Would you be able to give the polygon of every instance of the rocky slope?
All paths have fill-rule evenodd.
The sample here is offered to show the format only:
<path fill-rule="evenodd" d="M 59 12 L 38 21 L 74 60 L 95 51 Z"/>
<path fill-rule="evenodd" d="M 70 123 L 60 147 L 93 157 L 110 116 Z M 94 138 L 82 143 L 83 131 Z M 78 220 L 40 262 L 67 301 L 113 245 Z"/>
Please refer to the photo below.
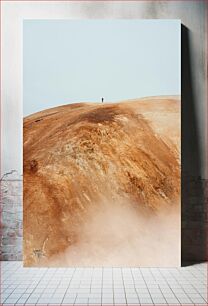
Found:
<path fill-rule="evenodd" d="M 67 105 L 45 110 L 24 118 L 24 262 L 26 266 L 37 265 L 120 265 L 154 265 L 156 255 L 155 251 L 160 248 L 157 261 L 159 265 L 164 263 L 170 265 L 178 263 L 180 228 L 180 209 L 179 205 L 180 197 L 180 100 L 176 97 L 155 97 L 151 98 L 123 101 L 118 103 L 103 104 L 97 103 L 80 103 Z M 171 248 L 175 249 L 169 263 L 167 257 Z M 166 238 L 165 232 L 169 233 Z"/>

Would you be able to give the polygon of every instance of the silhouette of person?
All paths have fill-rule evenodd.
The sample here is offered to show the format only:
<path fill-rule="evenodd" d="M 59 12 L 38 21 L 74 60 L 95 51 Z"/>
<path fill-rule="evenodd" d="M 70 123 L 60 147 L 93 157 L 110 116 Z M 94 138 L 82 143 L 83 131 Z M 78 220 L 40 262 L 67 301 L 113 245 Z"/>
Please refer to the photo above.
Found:
<path fill-rule="evenodd" d="M 104 102 L 104 98 L 102 96 L 102 104 Z"/>

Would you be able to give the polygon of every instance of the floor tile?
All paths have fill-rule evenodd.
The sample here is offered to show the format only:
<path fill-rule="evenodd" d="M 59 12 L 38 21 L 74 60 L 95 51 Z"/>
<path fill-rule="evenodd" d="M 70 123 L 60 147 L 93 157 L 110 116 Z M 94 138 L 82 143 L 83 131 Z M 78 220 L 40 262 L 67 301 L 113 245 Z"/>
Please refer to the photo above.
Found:
<path fill-rule="evenodd" d="M 1 287 L 2 291 L 1 298 L 5 305 L 10 305 L 16 303 L 16 305 L 24 304 L 41 305 L 45 304 L 58 306 L 62 303 L 64 305 L 79 305 L 102 305 L 114 305 L 153 305 L 153 300 L 156 305 L 179 305 L 179 301 L 182 305 L 206 305 L 207 293 L 206 264 L 200 264 L 179 268 L 96 268 L 28 268 L 24 269 L 21 262 L 1 262 L 2 267 L 2 277 L 3 283 Z"/>

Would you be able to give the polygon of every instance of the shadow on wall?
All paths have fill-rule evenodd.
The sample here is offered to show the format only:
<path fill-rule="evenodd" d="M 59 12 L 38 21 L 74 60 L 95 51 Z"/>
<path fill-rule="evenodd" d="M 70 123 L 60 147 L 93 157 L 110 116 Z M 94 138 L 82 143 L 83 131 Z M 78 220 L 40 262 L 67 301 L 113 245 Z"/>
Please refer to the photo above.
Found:
<path fill-rule="evenodd" d="M 190 31 L 182 24 L 181 40 L 182 38 L 182 64 L 182 86 L 181 91 L 182 95 L 182 133 L 181 140 L 182 146 L 181 150 L 182 154 L 182 169 L 181 178 L 182 182 L 181 207 L 182 228 L 181 235 L 181 244 L 182 266 L 189 264 L 192 262 L 200 262 L 207 259 L 206 246 L 206 224 L 205 220 L 206 216 L 207 205 L 205 197 L 206 181 L 201 178 L 202 160 L 199 144 L 199 136 L 198 124 L 196 114 L 197 104 L 203 101 L 198 101 L 193 84 L 193 76 L 191 64 L 190 43 Z"/>

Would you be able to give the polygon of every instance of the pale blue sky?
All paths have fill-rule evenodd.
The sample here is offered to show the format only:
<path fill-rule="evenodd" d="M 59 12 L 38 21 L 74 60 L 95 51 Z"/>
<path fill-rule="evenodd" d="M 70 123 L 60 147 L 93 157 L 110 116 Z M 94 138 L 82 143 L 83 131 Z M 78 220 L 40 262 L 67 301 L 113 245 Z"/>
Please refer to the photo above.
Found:
<path fill-rule="evenodd" d="M 100 101 L 103 96 L 107 102 L 157 95 L 180 95 L 180 79 L 181 75 L 180 66 L 180 33 L 181 25 L 179 20 L 108 20 L 25 20 L 23 30 L 23 92 L 24 116 L 41 110 L 60 105 L 77 102 Z"/>

